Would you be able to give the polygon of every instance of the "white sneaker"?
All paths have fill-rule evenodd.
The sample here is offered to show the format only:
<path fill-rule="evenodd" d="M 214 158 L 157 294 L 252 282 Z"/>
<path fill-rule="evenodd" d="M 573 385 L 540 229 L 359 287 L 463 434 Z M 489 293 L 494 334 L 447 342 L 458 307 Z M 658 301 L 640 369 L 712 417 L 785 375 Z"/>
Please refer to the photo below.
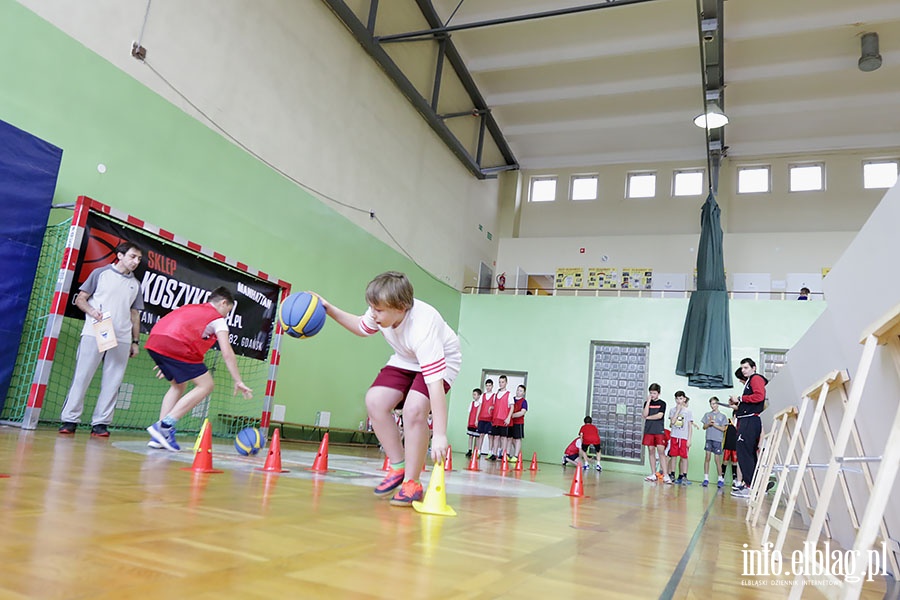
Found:
<path fill-rule="evenodd" d="M 163 445 L 158 442 L 152 439 L 148 442 L 147 446 L 154 449 L 163 449 Z"/>
<path fill-rule="evenodd" d="M 666 484 L 673 484 L 673 480 L 668 476 L 670 475 L 665 475 L 663 479 L 663 482 Z"/>
<path fill-rule="evenodd" d="M 644 478 L 645 481 L 650 482 L 656 482 L 657 480 L 655 474 L 651 474 Z"/>
<path fill-rule="evenodd" d="M 749 498 L 750 494 L 750 487 L 742 487 L 732 491 L 731 496 L 738 498 Z"/>

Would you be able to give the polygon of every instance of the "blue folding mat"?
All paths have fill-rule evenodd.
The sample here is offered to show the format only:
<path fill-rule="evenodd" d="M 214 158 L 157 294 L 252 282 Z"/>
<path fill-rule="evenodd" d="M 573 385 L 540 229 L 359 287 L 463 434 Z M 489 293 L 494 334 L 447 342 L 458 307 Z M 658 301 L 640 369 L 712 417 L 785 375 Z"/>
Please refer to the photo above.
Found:
<path fill-rule="evenodd" d="M 4 407 L 14 367 L 51 206 L 62 156 L 62 149 L 0 120 L 0 275 L 0 373 L 0 413 Z"/>

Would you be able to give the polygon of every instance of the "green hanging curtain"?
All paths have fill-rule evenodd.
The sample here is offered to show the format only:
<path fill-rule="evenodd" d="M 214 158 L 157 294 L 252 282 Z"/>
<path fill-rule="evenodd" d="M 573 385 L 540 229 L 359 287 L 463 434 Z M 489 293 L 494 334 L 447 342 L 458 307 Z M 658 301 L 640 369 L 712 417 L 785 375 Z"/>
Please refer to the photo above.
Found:
<path fill-rule="evenodd" d="M 720 211 L 714 194 L 711 190 L 701 212 L 701 232 L 697 258 L 697 289 L 691 296 L 685 321 L 676 369 L 678 375 L 686 376 L 690 386 L 705 389 L 730 389 L 732 385 L 730 320 L 724 268 L 723 245 Z"/>

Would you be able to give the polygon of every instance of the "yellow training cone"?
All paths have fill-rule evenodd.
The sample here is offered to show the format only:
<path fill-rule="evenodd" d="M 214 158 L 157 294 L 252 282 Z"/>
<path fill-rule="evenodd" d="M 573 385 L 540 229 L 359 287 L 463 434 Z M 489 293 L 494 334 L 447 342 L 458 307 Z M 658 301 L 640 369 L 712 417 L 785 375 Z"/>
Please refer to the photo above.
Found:
<path fill-rule="evenodd" d="M 196 455 L 200 447 L 204 432 L 209 425 L 208 417 L 207 419 L 205 419 L 196 439 L 193 450 Z"/>
<path fill-rule="evenodd" d="M 449 516 L 456 516 L 456 512 L 446 504 L 446 495 L 444 481 L 444 469 L 442 461 L 435 463 L 426 493 L 422 502 L 417 501 L 413 501 L 412 506 L 418 513 Z"/>

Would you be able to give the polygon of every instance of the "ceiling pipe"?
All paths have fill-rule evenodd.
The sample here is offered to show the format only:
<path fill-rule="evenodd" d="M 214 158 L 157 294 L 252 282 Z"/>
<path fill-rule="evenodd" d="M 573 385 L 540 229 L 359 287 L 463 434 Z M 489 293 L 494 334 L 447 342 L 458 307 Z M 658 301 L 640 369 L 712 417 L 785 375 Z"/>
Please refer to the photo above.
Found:
<path fill-rule="evenodd" d="M 858 62 L 858 68 L 864 72 L 870 72 L 876 70 L 882 66 L 882 57 L 879 52 L 879 38 L 877 33 L 872 32 L 861 35 L 861 56 Z"/>

